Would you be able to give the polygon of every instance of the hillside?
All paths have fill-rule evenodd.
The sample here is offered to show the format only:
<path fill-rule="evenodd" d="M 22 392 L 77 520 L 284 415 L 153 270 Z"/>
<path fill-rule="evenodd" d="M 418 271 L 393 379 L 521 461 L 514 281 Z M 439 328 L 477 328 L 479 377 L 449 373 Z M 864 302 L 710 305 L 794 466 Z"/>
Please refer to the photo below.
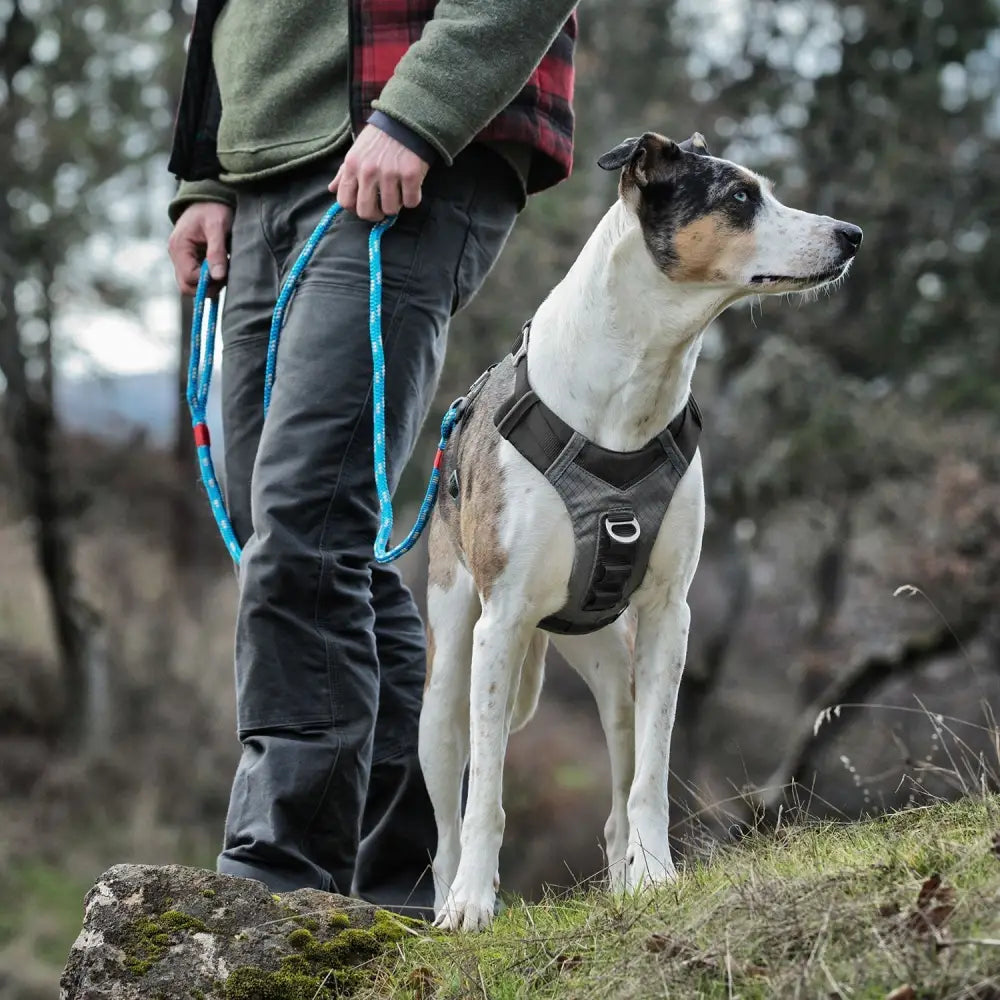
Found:
<path fill-rule="evenodd" d="M 625 898 L 578 890 L 531 905 L 512 898 L 489 933 L 451 936 L 346 899 L 307 890 L 271 897 L 261 885 L 188 868 L 119 866 L 106 873 L 88 897 L 87 921 L 63 977 L 63 1000 L 194 996 L 217 1000 L 326 1000 L 349 995 L 361 1000 L 388 997 L 429 1000 L 603 997 L 612 1000 L 655 998 L 840 998 L 844 1000 L 996 1000 L 1000 995 L 1000 833 L 1000 799 L 991 796 L 899 812 L 873 821 L 843 825 L 794 823 L 758 833 L 683 866 L 677 884 L 654 894 Z"/>
<path fill-rule="evenodd" d="M 1000 821 L 1000 798 L 987 798 L 902 812 L 863 824 L 790 826 L 769 835 L 750 835 L 740 845 L 718 849 L 710 859 L 688 865 L 675 886 L 647 898 L 614 900 L 597 893 L 556 897 L 541 905 L 512 904 L 489 934 L 472 938 L 408 938 L 398 967 L 377 982 L 370 996 L 404 995 L 444 998 L 488 997 L 492 1000 L 544 997 L 637 1000 L 656 997 L 701 998 L 839 998 L 855 1000 L 946 1000 L 996 1000 L 1000 995 L 1000 867 L 997 832 Z"/>
<path fill-rule="evenodd" d="M 133 374 L 63 377 L 58 382 L 56 399 L 61 421 L 68 431 L 85 433 L 112 439 L 123 439 L 136 431 L 144 431 L 150 442 L 160 446 L 169 444 L 172 439 L 178 408 L 178 392 L 175 373 L 170 371 Z M 210 395 L 209 416 L 214 438 L 220 435 L 219 385 L 217 378 Z"/>

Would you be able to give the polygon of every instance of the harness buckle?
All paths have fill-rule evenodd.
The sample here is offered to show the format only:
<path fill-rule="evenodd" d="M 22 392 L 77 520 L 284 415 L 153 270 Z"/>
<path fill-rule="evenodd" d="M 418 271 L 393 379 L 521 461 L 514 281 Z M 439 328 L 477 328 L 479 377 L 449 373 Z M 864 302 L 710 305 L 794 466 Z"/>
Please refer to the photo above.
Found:
<path fill-rule="evenodd" d="M 641 529 L 637 518 L 633 515 L 627 517 L 611 514 L 605 517 L 605 529 L 612 540 L 621 544 L 629 545 L 635 543 L 640 536 Z"/>
<path fill-rule="evenodd" d="M 520 334 L 513 346 L 511 351 L 513 362 L 516 365 L 526 356 L 528 348 L 528 343 L 531 320 L 529 319 L 523 326 Z"/>

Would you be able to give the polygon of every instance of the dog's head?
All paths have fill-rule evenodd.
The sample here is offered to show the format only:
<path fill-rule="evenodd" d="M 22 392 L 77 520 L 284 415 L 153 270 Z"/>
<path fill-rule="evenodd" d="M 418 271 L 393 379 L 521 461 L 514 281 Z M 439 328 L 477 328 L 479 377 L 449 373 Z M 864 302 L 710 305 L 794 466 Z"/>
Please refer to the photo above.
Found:
<path fill-rule="evenodd" d="M 772 194 L 770 182 L 746 168 L 710 155 L 703 137 L 698 133 L 680 144 L 656 133 L 648 132 L 640 137 L 627 139 L 598 159 L 598 165 L 607 170 L 621 169 L 620 197 L 638 217 L 646 246 L 660 270 L 675 282 L 731 288 L 734 294 L 787 293 L 818 287 L 845 275 L 861 243 L 862 230 L 849 223 L 788 208 Z"/>

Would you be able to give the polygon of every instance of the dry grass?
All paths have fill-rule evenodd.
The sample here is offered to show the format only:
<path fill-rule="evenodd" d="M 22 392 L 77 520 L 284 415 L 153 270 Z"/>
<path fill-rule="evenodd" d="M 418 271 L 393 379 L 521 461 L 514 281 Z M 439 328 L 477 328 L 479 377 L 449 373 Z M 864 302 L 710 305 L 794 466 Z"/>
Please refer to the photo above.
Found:
<path fill-rule="evenodd" d="M 683 869 L 677 884 L 654 894 L 617 899 L 598 892 L 552 897 L 537 906 L 513 901 L 488 933 L 467 937 L 433 935 L 413 938 L 401 944 L 399 961 L 370 995 L 442 1000 L 477 997 L 502 1000 L 526 997 L 593 998 L 840 998 L 882 1000 L 901 987 L 900 998 L 992 1000 L 1000 996 L 1000 863 L 994 838 L 1000 825 L 1000 798 L 987 796 L 903 812 L 858 824 L 807 824 L 749 837 Z"/>

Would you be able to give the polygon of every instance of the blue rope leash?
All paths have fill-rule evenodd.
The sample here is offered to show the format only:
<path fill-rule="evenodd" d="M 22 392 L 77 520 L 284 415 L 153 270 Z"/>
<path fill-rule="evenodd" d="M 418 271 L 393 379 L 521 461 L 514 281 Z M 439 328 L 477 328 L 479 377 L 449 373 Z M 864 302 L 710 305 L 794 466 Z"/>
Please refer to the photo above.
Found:
<path fill-rule="evenodd" d="M 393 527 L 392 499 L 388 484 L 385 424 L 385 362 L 382 344 L 382 285 L 381 236 L 396 221 L 394 216 L 373 225 L 369 237 L 369 332 L 373 365 L 373 432 L 375 481 L 379 507 L 379 527 L 374 544 L 374 558 L 380 564 L 392 562 L 413 547 L 424 529 L 437 497 L 442 458 L 461 411 L 461 400 L 454 402 L 442 420 L 440 438 L 429 482 L 413 528 L 397 546 L 388 549 Z M 234 562 L 240 564 L 241 550 L 232 527 L 213 465 L 206 414 L 213 365 L 218 309 L 217 299 L 208 299 L 207 327 L 202 338 L 207 291 L 210 281 L 208 261 L 202 265 L 194 303 L 187 395 L 201 475 L 219 531 Z M 276 368 L 278 347 L 287 309 L 302 274 L 320 241 L 341 209 L 340 203 L 334 203 L 310 236 L 281 287 L 272 317 L 266 363 L 263 402 L 265 417 L 269 409 Z"/>

